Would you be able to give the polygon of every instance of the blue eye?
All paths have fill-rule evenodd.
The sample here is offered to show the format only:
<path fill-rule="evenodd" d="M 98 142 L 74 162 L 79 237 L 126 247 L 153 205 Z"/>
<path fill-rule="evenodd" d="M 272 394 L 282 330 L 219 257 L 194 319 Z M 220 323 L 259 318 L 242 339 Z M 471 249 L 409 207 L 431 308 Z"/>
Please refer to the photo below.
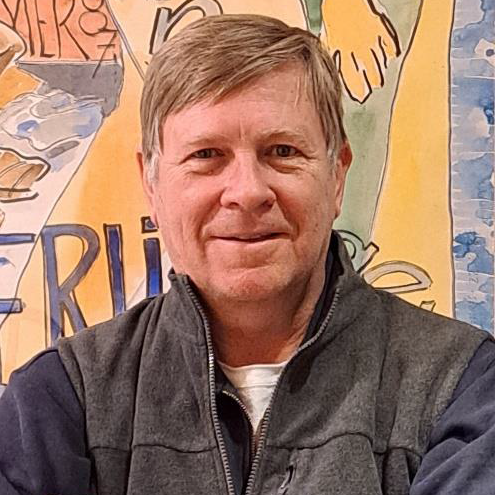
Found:
<path fill-rule="evenodd" d="M 202 149 L 195 152 L 191 155 L 195 158 L 202 159 L 207 159 L 217 157 L 219 156 L 219 152 L 217 150 L 210 148 L 206 148 L 208 149 Z"/>
<path fill-rule="evenodd" d="M 286 158 L 294 156 L 299 152 L 293 146 L 282 144 L 278 145 L 275 145 L 272 149 L 272 153 L 276 155 L 277 157 Z"/>

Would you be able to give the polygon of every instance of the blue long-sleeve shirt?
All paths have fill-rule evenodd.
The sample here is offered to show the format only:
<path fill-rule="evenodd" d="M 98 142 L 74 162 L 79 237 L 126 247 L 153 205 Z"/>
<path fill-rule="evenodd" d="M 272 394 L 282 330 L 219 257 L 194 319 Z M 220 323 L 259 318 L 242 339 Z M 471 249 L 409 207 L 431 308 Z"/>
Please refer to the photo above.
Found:
<path fill-rule="evenodd" d="M 49 494 L 84 495 L 90 492 L 91 464 L 86 452 L 84 414 L 71 383 L 55 348 L 43 352 L 12 374 L 9 385 L 0 399 L 0 495 L 45 495 Z M 485 341 L 478 349 L 460 380 L 449 405 L 431 432 L 430 444 L 410 489 L 410 495 L 492 495 L 495 490 L 495 341 Z"/>

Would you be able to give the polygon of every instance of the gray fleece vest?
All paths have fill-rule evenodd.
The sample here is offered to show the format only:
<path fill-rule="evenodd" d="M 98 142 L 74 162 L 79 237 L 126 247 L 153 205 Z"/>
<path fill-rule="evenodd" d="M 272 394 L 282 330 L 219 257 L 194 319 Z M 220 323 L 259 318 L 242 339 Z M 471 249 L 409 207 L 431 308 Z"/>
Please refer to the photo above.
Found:
<path fill-rule="evenodd" d="M 305 342 L 283 371 L 262 424 L 261 437 L 246 491 L 247 495 L 341 495 L 406 495 L 428 444 L 430 430 L 447 405 L 465 367 L 479 344 L 490 335 L 464 324 L 421 310 L 387 293 L 373 289 L 354 272 L 342 242 L 338 240 L 338 256 L 343 266 L 343 274 L 338 278 L 332 306 L 315 335 Z M 93 492 L 102 495 L 233 495 L 233 486 L 217 415 L 213 352 L 209 324 L 187 276 L 174 275 L 169 293 L 145 301 L 114 319 L 60 341 L 59 352 L 85 413 L 87 442 L 93 465 Z"/>

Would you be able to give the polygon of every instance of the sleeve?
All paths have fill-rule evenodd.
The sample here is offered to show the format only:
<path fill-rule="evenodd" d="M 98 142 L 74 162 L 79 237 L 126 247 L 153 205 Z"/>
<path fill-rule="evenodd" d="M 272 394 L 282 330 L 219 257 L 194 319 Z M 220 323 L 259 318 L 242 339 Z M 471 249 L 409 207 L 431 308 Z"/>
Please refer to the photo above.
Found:
<path fill-rule="evenodd" d="M 495 342 L 486 339 L 479 347 L 462 376 L 449 405 L 432 430 L 429 446 L 411 486 L 410 495 L 493 495 L 495 491 Z"/>
<path fill-rule="evenodd" d="M 84 414 L 68 376 L 55 349 L 51 349 L 41 353 L 11 375 L 10 381 L 0 399 L 0 495 L 31 495 L 64 494 L 87 495 L 90 490 L 90 480 L 91 464 L 86 451 Z"/>

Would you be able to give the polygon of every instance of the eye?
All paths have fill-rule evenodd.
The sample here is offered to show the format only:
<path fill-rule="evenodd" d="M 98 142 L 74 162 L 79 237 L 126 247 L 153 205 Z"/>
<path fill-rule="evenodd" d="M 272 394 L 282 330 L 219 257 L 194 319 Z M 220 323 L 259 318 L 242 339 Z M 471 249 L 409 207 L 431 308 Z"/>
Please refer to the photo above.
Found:
<path fill-rule="evenodd" d="M 277 157 L 284 158 L 289 158 L 297 155 L 298 154 L 298 150 L 292 146 L 284 144 L 279 144 L 272 147 L 269 154 L 270 154 Z"/>
<path fill-rule="evenodd" d="M 225 162 L 225 155 L 220 149 L 212 148 L 203 148 L 195 151 L 188 155 L 184 162 L 187 166 L 187 170 L 191 173 L 197 175 L 213 175 L 221 171 Z"/>
<path fill-rule="evenodd" d="M 195 152 L 190 155 L 194 158 L 201 159 L 207 159 L 214 158 L 220 156 L 220 154 L 217 149 L 209 148 L 205 148 L 207 149 L 202 149 Z"/>

